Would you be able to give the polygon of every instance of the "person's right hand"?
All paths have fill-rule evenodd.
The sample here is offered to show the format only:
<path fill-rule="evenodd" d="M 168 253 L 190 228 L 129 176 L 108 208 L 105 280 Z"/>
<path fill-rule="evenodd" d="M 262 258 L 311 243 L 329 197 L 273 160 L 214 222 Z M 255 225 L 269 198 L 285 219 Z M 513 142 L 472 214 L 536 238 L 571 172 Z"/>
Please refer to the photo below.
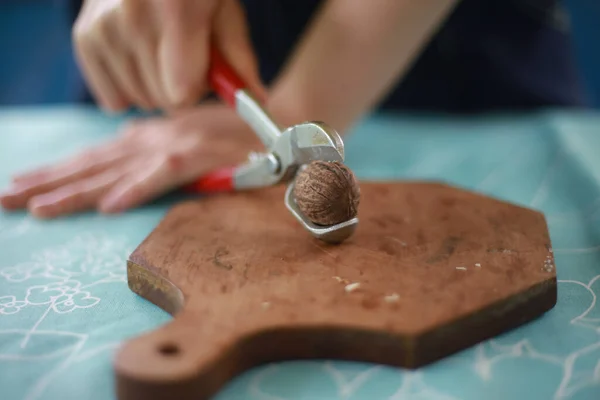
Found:
<path fill-rule="evenodd" d="M 191 106 L 200 101 L 210 89 L 207 78 L 211 42 L 220 51 L 233 68 L 257 95 L 264 96 L 265 91 L 260 80 L 256 59 L 250 39 L 243 9 L 237 0 L 86 0 L 73 28 L 73 39 L 78 61 L 89 87 L 101 108 L 107 111 L 119 112 L 133 106 L 146 110 L 162 110 L 167 111 Z"/>

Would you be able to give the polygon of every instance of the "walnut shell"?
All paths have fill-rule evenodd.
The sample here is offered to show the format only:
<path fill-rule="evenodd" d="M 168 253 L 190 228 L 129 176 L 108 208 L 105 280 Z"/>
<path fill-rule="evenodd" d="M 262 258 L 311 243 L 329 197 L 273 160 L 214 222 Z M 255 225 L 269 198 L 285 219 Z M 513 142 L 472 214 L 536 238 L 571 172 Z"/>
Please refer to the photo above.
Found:
<path fill-rule="evenodd" d="M 296 202 L 301 212 L 315 224 L 325 226 L 336 224 L 346 221 L 356 216 L 360 200 L 360 190 L 357 179 L 351 170 L 341 162 L 313 161 L 297 174 L 295 182 L 294 193 Z"/>

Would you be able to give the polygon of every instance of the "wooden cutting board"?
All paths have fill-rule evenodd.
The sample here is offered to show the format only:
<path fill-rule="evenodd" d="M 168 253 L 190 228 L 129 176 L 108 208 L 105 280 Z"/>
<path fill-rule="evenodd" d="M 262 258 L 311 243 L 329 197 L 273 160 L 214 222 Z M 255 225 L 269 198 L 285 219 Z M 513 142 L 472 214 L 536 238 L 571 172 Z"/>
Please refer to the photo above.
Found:
<path fill-rule="evenodd" d="M 328 245 L 309 236 L 283 206 L 284 187 L 252 192 L 222 195 L 186 202 L 176 206 L 132 254 L 128 263 L 129 288 L 175 316 L 172 322 L 126 343 L 115 360 L 118 399 L 208 399 L 238 373 L 267 362 L 292 359 L 323 358 L 360 361 L 415 368 L 434 361 L 524 323 L 554 307 L 557 297 L 556 276 L 550 239 L 543 214 L 441 184 L 427 183 L 361 182 L 360 222 L 355 235 L 340 245 Z"/>

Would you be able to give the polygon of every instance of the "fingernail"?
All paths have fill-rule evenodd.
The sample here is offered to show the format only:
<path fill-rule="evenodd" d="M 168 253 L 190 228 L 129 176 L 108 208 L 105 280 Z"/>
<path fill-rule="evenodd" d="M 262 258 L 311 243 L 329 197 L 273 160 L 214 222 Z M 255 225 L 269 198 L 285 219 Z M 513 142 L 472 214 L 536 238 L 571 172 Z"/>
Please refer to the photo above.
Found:
<path fill-rule="evenodd" d="M 43 207 L 55 204 L 56 203 L 61 199 L 61 196 L 59 196 L 51 194 L 47 194 L 45 195 L 41 195 L 31 198 L 28 203 L 28 207 L 32 207 L 36 208 Z"/>
<path fill-rule="evenodd" d="M 47 201 L 45 198 L 50 197 L 41 195 L 30 199 L 26 205 L 27 210 L 35 217 L 40 218 L 47 218 L 52 216 L 56 212 L 55 207 L 55 203 Z"/>
<path fill-rule="evenodd" d="M 9 187 L 4 189 L 0 192 L 0 196 L 13 196 L 23 192 L 23 185 L 14 184 Z"/>
<path fill-rule="evenodd" d="M 6 192 L 5 192 L 7 196 L 9 196 L 13 197 L 26 195 L 27 193 L 31 191 L 31 189 L 35 187 L 36 185 L 19 184 L 15 184 L 11 189 Z"/>
<path fill-rule="evenodd" d="M 120 198 L 117 196 L 109 196 L 101 201 L 99 205 L 99 210 L 104 213 L 116 212 L 120 211 Z"/>
<path fill-rule="evenodd" d="M 28 206 L 29 212 L 35 217 L 40 219 L 44 219 L 51 218 L 57 215 L 58 213 L 56 209 L 52 207 L 46 207 Z"/>

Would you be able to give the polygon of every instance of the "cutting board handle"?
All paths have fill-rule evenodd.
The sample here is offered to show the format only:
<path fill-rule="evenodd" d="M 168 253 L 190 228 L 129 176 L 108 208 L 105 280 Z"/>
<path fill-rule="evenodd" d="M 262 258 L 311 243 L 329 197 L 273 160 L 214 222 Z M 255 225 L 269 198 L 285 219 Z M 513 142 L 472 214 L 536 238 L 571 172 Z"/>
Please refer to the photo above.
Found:
<path fill-rule="evenodd" d="M 235 349 L 236 338 L 225 329 L 215 333 L 215 327 L 202 324 L 203 316 L 206 312 L 183 309 L 172 321 L 159 329 L 130 341 L 123 347 L 116 357 L 115 364 L 117 391 L 118 398 L 127 400 L 142 399 L 188 399 L 191 393 L 196 398 L 206 398 L 206 394 L 213 393 L 223 386 L 230 377 L 227 366 L 221 365 L 236 357 L 228 357 Z"/>

